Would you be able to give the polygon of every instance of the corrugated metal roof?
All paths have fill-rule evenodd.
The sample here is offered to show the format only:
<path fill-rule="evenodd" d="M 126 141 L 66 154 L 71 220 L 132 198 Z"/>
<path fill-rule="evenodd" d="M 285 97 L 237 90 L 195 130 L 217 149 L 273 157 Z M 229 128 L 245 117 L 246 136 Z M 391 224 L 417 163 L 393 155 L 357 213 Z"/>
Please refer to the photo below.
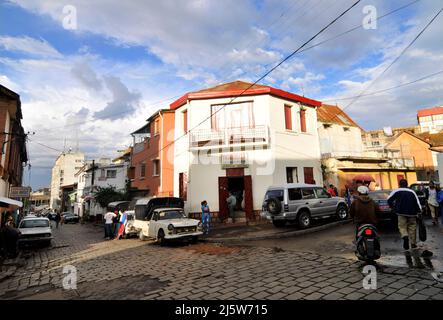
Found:
<path fill-rule="evenodd" d="M 333 123 L 345 126 L 359 127 L 358 124 L 353 121 L 353 119 L 348 116 L 340 107 L 331 105 L 322 104 L 317 110 L 317 116 L 319 122 L 328 123 Z"/>
<path fill-rule="evenodd" d="M 429 134 L 431 133 L 425 133 L 417 134 L 417 136 L 429 143 L 430 143 L 432 147 L 443 146 L 443 132 L 439 132 L 441 133 Z"/>

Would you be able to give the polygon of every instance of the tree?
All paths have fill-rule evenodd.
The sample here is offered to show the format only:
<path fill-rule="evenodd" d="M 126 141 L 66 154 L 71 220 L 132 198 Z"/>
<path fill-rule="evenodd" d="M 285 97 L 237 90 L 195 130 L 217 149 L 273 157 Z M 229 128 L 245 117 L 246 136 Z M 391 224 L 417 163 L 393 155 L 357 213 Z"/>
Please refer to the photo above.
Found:
<path fill-rule="evenodd" d="M 114 186 L 110 186 L 108 187 L 98 187 L 96 192 L 94 192 L 94 197 L 96 202 L 103 208 L 107 207 L 107 205 L 111 202 L 118 201 L 122 201 L 126 199 L 126 194 L 123 192 L 117 191 Z"/>

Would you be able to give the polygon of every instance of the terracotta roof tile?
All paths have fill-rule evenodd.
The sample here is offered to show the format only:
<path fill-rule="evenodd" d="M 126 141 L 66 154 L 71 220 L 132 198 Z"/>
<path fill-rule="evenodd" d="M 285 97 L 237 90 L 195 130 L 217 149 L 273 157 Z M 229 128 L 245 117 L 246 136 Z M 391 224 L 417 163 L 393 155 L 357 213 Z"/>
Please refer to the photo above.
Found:
<path fill-rule="evenodd" d="M 438 107 L 430 108 L 426 109 L 422 109 L 417 111 L 417 117 L 431 116 L 434 115 L 443 114 L 443 106 Z"/>
<path fill-rule="evenodd" d="M 333 123 L 345 126 L 359 127 L 359 125 L 353 121 L 353 119 L 348 116 L 340 107 L 331 105 L 322 104 L 317 110 L 317 116 L 319 122 L 328 123 Z"/>

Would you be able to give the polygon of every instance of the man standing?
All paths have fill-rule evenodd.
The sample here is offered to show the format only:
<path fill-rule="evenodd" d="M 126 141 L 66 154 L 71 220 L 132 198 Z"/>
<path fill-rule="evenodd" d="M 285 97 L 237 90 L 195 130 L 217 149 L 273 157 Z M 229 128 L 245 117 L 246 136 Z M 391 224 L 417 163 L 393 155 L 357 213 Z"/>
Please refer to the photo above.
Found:
<path fill-rule="evenodd" d="M 403 242 L 403 248 L 406 250 L 410 250 L 410 244 L 412 249 L 416 248 L 416 238 L 417 216 L 421 211 L 421 206 L 418 198 L 415 192 L 408 188 L 408 184 L 407 180 L 403 179 L 399 183 L 399 189 L 392 191 L 388 199 L 388 203 L 390 207 L 393 207 L 398 217 L 398 226 Z"/>
<path fill-rule="evenodd" d="M 433 220 L 433 225 L 437 225 L 438 224 L 439 204 L 437 200 L 437 196 L 438 192 L 433 181 L 432 180 L 429 184 L 428 199 L 428 204 Z"/>
<path fill-rule="evenodd" d="M 106 239 L 110 239 L 113 238 L 113 220 L 117 215 L 111 211 L 109 211 L 104 215 L 105 223 L 105 237 Z"/>
<path fill-rule="evenodd" d="M 226 201 L 227 201 L 228 211 L 229 209 L 229 216 L 231 217 L 233 224 L 235 221 L 234 213 L 237 201 L 236 197 L 230 192 L 229 191 L 229 196 Z"/>

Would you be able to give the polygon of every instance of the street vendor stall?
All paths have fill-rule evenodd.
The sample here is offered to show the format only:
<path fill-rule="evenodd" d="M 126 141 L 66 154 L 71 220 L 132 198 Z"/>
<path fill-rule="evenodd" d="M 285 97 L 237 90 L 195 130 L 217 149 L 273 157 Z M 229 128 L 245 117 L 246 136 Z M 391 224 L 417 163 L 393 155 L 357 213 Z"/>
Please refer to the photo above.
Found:
<path fill-rule="evenodd" d="M 0 226 L 3 226 L 5 223 L 6 215 L 7 213 L 17 209 L 23 207 L 23 202 L 4 197 L 0 197 Z"/>

